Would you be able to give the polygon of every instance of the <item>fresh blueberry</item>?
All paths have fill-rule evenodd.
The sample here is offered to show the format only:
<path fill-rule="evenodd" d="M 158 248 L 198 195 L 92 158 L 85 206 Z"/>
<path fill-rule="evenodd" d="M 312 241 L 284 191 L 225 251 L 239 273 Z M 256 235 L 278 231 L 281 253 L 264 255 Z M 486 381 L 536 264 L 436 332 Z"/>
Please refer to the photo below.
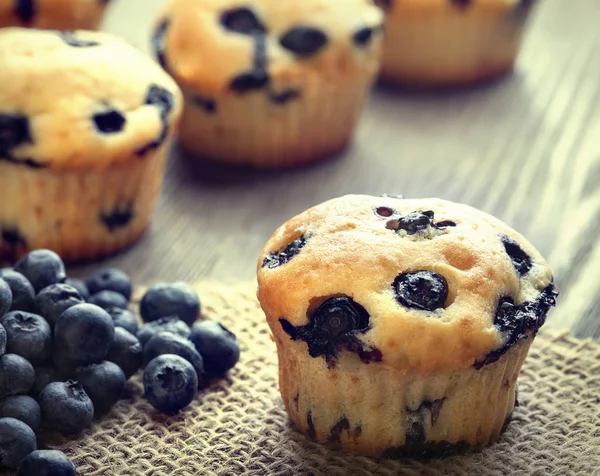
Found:
<path fill-rule="evenodd" d="M 52 357 L 52 366 L 55 372 L 55 381 L 65 381 L 69 379 L 74 379 L 76 370 L 81 365 L 88 365 L 86 364 L 81 364 L 69 356 L 69 349 L 65 349 L 64 347 L 57 347 L 55 343 L 55 346 Z"/>
<path fill-rule="evenodd" d="M 60 451 L 54 450 L 36 450 L 25 457 L 20 464 L 16 476 L 78 476 L 75 467 L 65 454 Z"/>
<path fill-rule="evenodd" d="M 126 378 L 124 373 L 118 365 L 109 361 L 104 361 L 98 364 L 91 364 L 87 366 L 78 368 L 76 372 L 77 381 L 81 384 L 91 400 L 94 406 L 94 414 L 98 417 L 107 414 L 120 398 L 124 389 L 126 382 Z"/>
<path fill-rule="evenodd" d="M 125 375 L 126 379 L 128 379 L 137 372 L 143 363 L 143 348 L 136 336 L 135 336 L 123 328 L 117 327 L 115 330 L 115 337 L 113 342 L 106 357 L 107 360 L 116 364 L 121 368 Z"/>
<path fill-rule="evenodd" d="M 0 323 L 5 328 L 7 335 L 7 351 L 13 354 L 19 355 L 27 359 L 31 364 L 36 365 L 40 364 L 46 361 L 50 358 L 52 351 L 52 332 L 49 324 L 44 318 L 38 315 L 21 311 L 11 311 L 0 319 Z"/>
<path fill-rule="evenodd" d="M 142 317 L 145 322 L 151 322 L 167 316 L 176 316 L 190 326 L 194 323 L 198 316 L 200 311 L 200 304 L 198 296 L 195 290 L 188 284 L 181 282 L 168 284 L 164 283 L 153 286 L 144 294 L 140 304 L 140 312 Z"/>
<path fill-rule="evenodd" d="M 41 410 L 36 400 L 26 395 L 17 395 L 15 396 L 10 396 L 0 401 L 0 419 L 10 417 L 21 421 L 28 425 L 34 432 L 38 431 L 41 421 Z"/>
<path fill-rule="evenodd" d="M 83 365 L 102 361 L 106 355 L 114 339 L 114 322 L 107 312 L 95 305 L 85 303 L 76 305 L 66 310 L 57 321 L 54 332 L 54 339 L 55 349 L 62 349 L 67 359 L 76 364 Z"/>
<path fill-rule="evenodd" d="M 0 277 L 10 286 L 12 293 L 12 301 L 11 310 L 16 310 L 28 312 L 32 312 L 36 309 L 34 304 L 35 292 L 33 287 L 27 278 L 22 274 L 11 269 L 5 269 L 0 272 Z"/>
<path fill-rule="evenodd" d="M 146 367 L 143 378 L 145 395 L 151 405 L 160 411 L 167 413 L 176 413 L 191 403 L 195 396 L 198 384 L 197 375 L 192 365 L 186 360 L 176 355 L 165 354 L 157 357 L 150 361 Z"/>
<path fill-rule="evenodd" d="M 86 284 L 82 280 L 74 278 L 67 278 L 64 284 L 68 285 L 76 289 L 79 294 L 84 301 L 87 301 L 91 296 Z"/>
<path fill-rule="evenodd" d="M 219 322 L 206 320 L 195 324 L 192 328 L 190 339 L 202 357 L 206 373 L 211 376 L 215 376 L 222 375 L 235 366 L 239 359 L 240 355 L 240 348 L 236 336 L 221 324 Z"/>
<path fill-rule="evenodd" d="M 24 358 L 18 355 L 12 354 L 6 354 L 0 357 L 0 399 L 8 396 L 20 394 L 26 394 L 31 388 L 35 379 L 35 374 L 33 366 Z"/>
<path fill-rule="evenodd" d="M 87 285 L 89 292 L 93 295 L 101 291 L 109 290 L 117 292 L 121 294 L 129 301 L 132 294 L 132 283 L 130 278 L 127 274 L 120 270 L 115 268 L 105 268 L 97 271 L 92 274 L 87 281 Z"/>
<path fill-rule="evenodd" d="M 139 324 L 137 319 L 132 313 L 126 309 L 116 308 L 118 307 L 107 308 L 106 310 L 108 314 L 112 317 L 115 327 L 121 327 L 136 335 L 138 331 Z"/>
<path fill-rule="evenodd" d="M 14 266 L 14 270 L 24 275 L 31 283 L 36 293 L 40 291 L 44 288 L 52 284 L 65 282 L 66 276 L 64 264 L 60 257 L 55 252 L 45 249 L 41 249 L 32 251 L 18 261 Z"/>
<path fill-rule="evenodd" d="M 138 339 L 143 346 L 155 335 L 161 332 L 171 332 L 185 338 L 189 338 L 191 332 L 190 327 L 176 316 L 167 317 L 161 318 L 155 321 L 149 322 L 140 328 L 137 334 Z"/>
<path fill-rule="evenodd" d="M 427 311 L 433 311 L 440 308 L 443 308 L 448 294 L 448 285 L 446 279 L 441 275 L 432 271 L 420 270 L 401 274 L 396 278 L 393 284 L 397 301 L 402 305 L 409 308 Z"/>
<path fill-rule="evenodd" d="M 148 363 L 159 355 L 168 354 L 172 354 L 180 356 L 192 364 L 197 374 L 199 387 L 203 387 L 206 383 L 203 359 L 192 343 L 188 340 L 175 334 L 168 332 L 161 332 L 150 339 L 145 346 L 143 355 L 144 359 L 144 365 L 148 365 Z"/>
<path fill-rule="evenodd" d="M 35 299 L 35 304 L 37 312 L 42 316 L 53 326 L 54 326 L 63 312 L 74 305 L 81 304 L 85 302 L 77 290 L 73 287 L 66 284 L 54 284 L 45 288 L 39 292 Z"/>
<path fill-rule="evenodd" d="M 94 294 L 89 298 L 88 302 L 104 309 L 115 308 L 127 309 L 128 305 L 127 299 L 121 294 L 117 292 L 109 290 L 105 290 Z"/>
<path fill-rule="evenodd" d="M 8 312 L 12 305 L 12 291 L 9 285 L 0 277 L 0 317 L 2 316 L 7 312 Z"/>
<path fill-rule="evenodd" d="M 37 398 L 41 392 L 48 384 L 59 380 L 56 374 L 56 371 L 51 367 L 42 366 L 34 367 L 35 375 L 35 380 L 32 388 L 28 394 L 34 398 Z"/>
<path fill-rule="evenodd" d="M 34 432 L 31 428 L 21 421 L 13 418 L 2 418 L 0 421 L 0 467 L 16 469 L 23 458 L 37 449 L 36 437 Z"/>
<path fill-rule="evenodd" d="M 2 325 L 1 323 L 0 326 L 0 357 L 6 353 L 7 335 L 6 331 Z"/>
<path fill-rule="evenodd" d="M 42 413 L 43 421 L 46 427 L 63 434 L 75 434 L 90 426 L 94 415 L 94 409 L 93 404 L 89 397 L 86 393 L 81 384 L 72 380 L 65 382 L 54 382 L 49 384 L 41 393 L 38 400 Z"/>

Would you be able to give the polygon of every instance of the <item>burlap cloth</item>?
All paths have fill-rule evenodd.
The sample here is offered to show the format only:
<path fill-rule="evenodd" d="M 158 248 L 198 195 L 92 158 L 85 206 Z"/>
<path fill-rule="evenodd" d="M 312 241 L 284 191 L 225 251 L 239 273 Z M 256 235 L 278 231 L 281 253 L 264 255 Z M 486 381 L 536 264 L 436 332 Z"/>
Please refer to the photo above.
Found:
<path fill-rule="evenodd" d="M 130 383 L 130 397 L 120 402 L 108 416 L 74 439 L 56 439 L 43 441 L 46 446 L 62 449 L 71 457 L 81 475 L 170 475 L 382 475 L 600 475 L 600 345 L 544 330 L 537 337 L 520 379 L 519 406 L 507 431 L 499 442 L 479 452 L 426 461 L 371 459 L 331 450 L 308 441 L 290 426 L 277 389 L 277 363 L 274 343 L 270 340 L 268 328 L 255 297 L 253 283 L 230 284 L 206 282 L 198 285 L 205 317 L 222 321 L 238 335 L 242 348 L 242 359 L 228 377 L 200 393 L 193 405 L 177 416 L 169 417 L 153 410 L 143 397 L 140 375 L 135 376 Z"/>

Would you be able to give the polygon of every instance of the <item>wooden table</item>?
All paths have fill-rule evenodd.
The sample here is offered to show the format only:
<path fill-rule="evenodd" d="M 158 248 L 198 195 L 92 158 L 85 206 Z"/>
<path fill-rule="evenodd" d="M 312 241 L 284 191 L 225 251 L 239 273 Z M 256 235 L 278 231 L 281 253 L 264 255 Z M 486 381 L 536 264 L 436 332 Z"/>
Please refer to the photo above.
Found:
<path fill-rule="evenodd" d="M 577 336 L 600 336 L 600 193 L 600 0 L 541 0 L 515 72 L 511 77 L 483 88 L 450 94 L 411 94 L 377 89 L 369 102 L 352 148 L 345 155 L 318 166 L 276 174 L 196 163 L 174 147 L 152 229 L 133 249 L 105 261 L 107 265 L 119 266 L 131 274 L 138 284 L 162 280 L 253 279 L 257 255 L 274 229 L 295 214 L 326 199 L 349 193 L 401 193 L 409 197 L 437 196 L 474 205 L 506 221 L 530 239 L 551 262 L 561 294 L 558 308 L 551 313 L 550 325 L 572 329 Z M 113 2 L 104 29 L 120 35 L 148 53 L 151 25 L 164 0 L 126 0 Z M 95 264 L 71 269 L 75 275 L 85 275 Z"/>

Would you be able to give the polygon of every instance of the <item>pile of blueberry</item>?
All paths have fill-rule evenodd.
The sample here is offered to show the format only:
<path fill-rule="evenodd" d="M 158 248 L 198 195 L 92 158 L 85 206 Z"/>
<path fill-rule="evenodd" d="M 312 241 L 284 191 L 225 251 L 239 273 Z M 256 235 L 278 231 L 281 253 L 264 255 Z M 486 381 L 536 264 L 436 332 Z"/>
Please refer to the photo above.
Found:
<path fill-rule="evenodd" d="M 183 283 L 161 284 L 149 288 L 140 302 L 140 313 L 145 324 L 139 328 L 138 320 L 128 309 L 132 291 L 131 279 L 119 269 L 105 268 L 93 273 L 86 282 L 67 278 L 64 265 L 59 256 L 50 250 L 35 250 L 10 267 L 0 270 L 0 468 L 17 469 L 17 476 L 67 476 L 76 474 L 74 466 L 63 453 L 53 450 L 37 450 L 36 433 L 41 430 L 69 435 L 75 434 L 90 426 L 93 419 L 106 415 L 121 397 L 128 379 L 144 367 L 143 383 L 146 398 L 158 411 L 175 413 L 187 406 L 195 397 L 197 390 L 205 387 L 212 378 L 222 376 L 238 362 L 240 351 L 236 336 L 218 322 L 205 320 L 196 322 L 200 309 L 200 301 L 194 289 Z"/>

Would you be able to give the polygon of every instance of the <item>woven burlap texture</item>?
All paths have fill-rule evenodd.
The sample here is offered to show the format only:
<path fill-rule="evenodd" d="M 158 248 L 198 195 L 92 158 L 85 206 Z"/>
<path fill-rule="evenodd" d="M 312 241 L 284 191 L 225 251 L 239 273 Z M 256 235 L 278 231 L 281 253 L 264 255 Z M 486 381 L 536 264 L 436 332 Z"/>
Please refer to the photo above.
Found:
<path fill-rule="evenodd" d="M 313 475 L 478 475 L 600 475 L 600 345 L 548 331 L 542 331 L 536 339 L 519 380 L 520 407 L 516 409 L 513 420 L 500 442 L 479 452 L 426 461 L 370 459 L 330 449 L 311 443 L 290 426 L 277 389 L 277 363 L 275 345 L 271 340 L 266 322 L 255 297 L 255 286 L 251 283 L 226 283 L 204 282 L 197 285 L 203 304 L 203 317 L 222 321 L 238 335 L 242 349 L 241 361 L 228 377 L 215 383 L 199 394 L 191 406 L 176 416 L 166 416 L 153 410 L 143 397 L 140 374 L 132 378 L 130 397 L 120 402 L 109 415 L 74 439 L 53 439 L 47 446 L 63 449 L 72 459 L 81 475 L 123 476 L 130 475 L 182 476 L 211 475 L 251 475 L 272 476 Z"/>

